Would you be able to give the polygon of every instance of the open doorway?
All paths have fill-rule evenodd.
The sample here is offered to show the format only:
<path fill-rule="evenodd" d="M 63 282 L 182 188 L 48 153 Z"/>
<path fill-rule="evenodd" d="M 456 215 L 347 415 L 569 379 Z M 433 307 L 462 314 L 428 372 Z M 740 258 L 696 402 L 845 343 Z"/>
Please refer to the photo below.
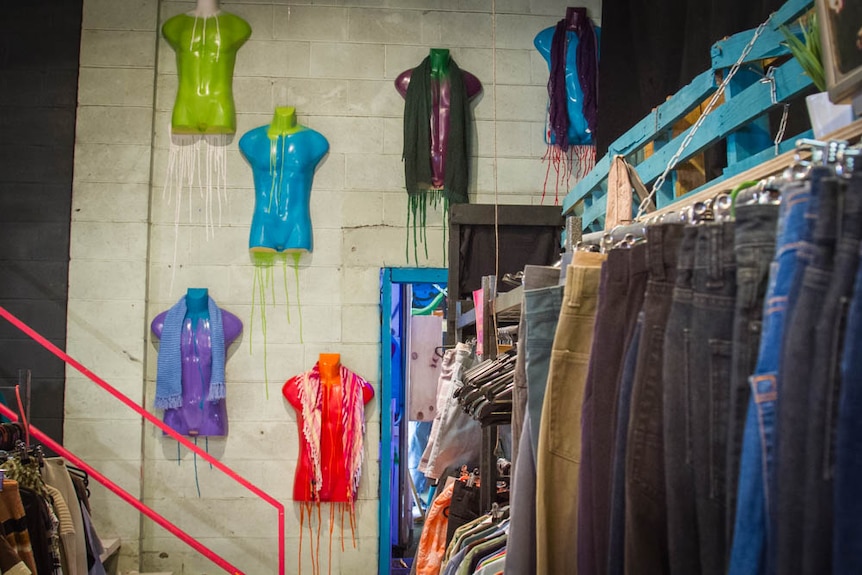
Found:
<path fill-rule="evenodd" d="M 381 272 L 381 335 L 380 358 L 381 438 L 380 461 L 379 552 L 378 575 L 407 573 L 417 546 L 424 513 L 431 496 L 431 487 L 416 469 L 430 430 L 436 404 L 436 379 L 439 375 L 445 331 L 446 289 L 448 274 L 446 268 L 383 268 Z"/>

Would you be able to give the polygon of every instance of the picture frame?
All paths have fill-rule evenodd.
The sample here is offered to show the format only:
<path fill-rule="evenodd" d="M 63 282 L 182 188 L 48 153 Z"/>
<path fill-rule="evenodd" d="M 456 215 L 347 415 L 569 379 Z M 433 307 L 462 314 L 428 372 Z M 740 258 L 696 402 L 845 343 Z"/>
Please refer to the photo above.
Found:
<path fill-rule="evenodd" d="M 815 0 L 819 28 L 821 39 L 822 56 L 829 98 L 834 103 L 851 103 L 854 97 L 862 94 L 862 3 L 858 0 Z"/>

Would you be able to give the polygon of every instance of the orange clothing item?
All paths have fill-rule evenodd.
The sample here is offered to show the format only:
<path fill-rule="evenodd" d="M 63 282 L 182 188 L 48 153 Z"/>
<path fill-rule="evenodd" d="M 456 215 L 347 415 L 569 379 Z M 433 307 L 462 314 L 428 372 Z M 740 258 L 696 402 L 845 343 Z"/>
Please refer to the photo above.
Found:
<path fill-rule="evenodd" d="M 448 513 L 454 490 L 454 482 L 450 482 L 434 500 L 425 520 L 415 560 L 417 575 L 439 575 L 442 562 L 446 549 L 446 538 L 448 523 Z"/>

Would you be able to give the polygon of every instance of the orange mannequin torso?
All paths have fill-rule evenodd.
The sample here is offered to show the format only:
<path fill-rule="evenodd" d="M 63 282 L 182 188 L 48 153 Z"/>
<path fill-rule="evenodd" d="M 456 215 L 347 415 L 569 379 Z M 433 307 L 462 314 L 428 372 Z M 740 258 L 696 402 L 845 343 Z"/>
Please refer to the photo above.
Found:
<path fill-rule="evenodd" d="M 342 384 L 340 373 L 341 367 L 339 354 L 321 354 L 318 363 L 320 375 L 321 399 L 321 413 L 320 452 L 322 480 L 323 484 L 319 490 L 319 501 L 344 502 L 350 501 L 351 481 L 345 468 L 343 443 L 344 427 L 342 412 L 344 388 Z M 283 395 L 296 410 L 299 430 L 300 453 L 297 463 L 294 485 L 294 501 L 312 501 L 316 500 L 313 488 L 314 468 L 303 429 L 302 405 L 299 398 L 300 383 L 305 374 L 301 374 L 288 379 L 283 388 Z M 363 380 L 363 402 L 367 403 L 373 396 L 373 388 Z"/>

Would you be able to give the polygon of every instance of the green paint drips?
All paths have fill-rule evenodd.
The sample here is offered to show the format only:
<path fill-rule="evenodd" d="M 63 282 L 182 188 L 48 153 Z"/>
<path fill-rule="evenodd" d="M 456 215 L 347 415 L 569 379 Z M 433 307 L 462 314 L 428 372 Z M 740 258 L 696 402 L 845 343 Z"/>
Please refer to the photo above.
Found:
<path fill-rule="evenodd" d="M 443 209 L 443 258 L 445 266 L 447 248 L 446 241 L 446 231 L 449 203 L 444 193 L 439 190 L 425 190 L 408 196 L 408 210 L 407 217 L 405 254 L 408 264 L 410 253 L 410 232 L 412 226 L 413 240 L 413 248 L 414 262 L 418 264 L 418 244 L 422 242 L 426 260 L 429 258 L 428 246 L 427 223 L 428 208 L 430 203 L 431 208 L 436 211 L 441 205 Z"/>
<path fill-rule="evenodd" d="M 251 252 L 252 263 L 255 267 L 252 294 L 252 304 L 251 319 L 249 329 L 249 353 L 253 354 L 253 346 L 252 337 L 255 315 L 255 304 L 259 307 L 260 320 L 263 339 L 264 372 L 266 391 L 266 398 L 269 399 L 268 376 L 267 331 L 267 319 L 266 315 L 267 301 L 267 290 L 270 295 L 270 306 L 275 307 L 277 302 L 273 267 L 277 260 L 281 260 L 287 322 L 291 324 L 290 303 L 287 274 L 287 253 L 261 252 Z M 295 274 L 297 310 L 299 314 L 299 321 L 300 343 L 304 343 L 301 304 L 299 293 L 299 270 L 300 252 L 292 252 Z"/>
<path fill-rule="evenodd" d="M 304 343 L 303 336 L 303 329 L 302 312 L 300 294 L 299 271 L 299 263 L 301 255 L 299 252 L 294 252 L 293 254 L 296 287 L 297 307 L 299 319 L 299 325 L 300 343 Z"/>

